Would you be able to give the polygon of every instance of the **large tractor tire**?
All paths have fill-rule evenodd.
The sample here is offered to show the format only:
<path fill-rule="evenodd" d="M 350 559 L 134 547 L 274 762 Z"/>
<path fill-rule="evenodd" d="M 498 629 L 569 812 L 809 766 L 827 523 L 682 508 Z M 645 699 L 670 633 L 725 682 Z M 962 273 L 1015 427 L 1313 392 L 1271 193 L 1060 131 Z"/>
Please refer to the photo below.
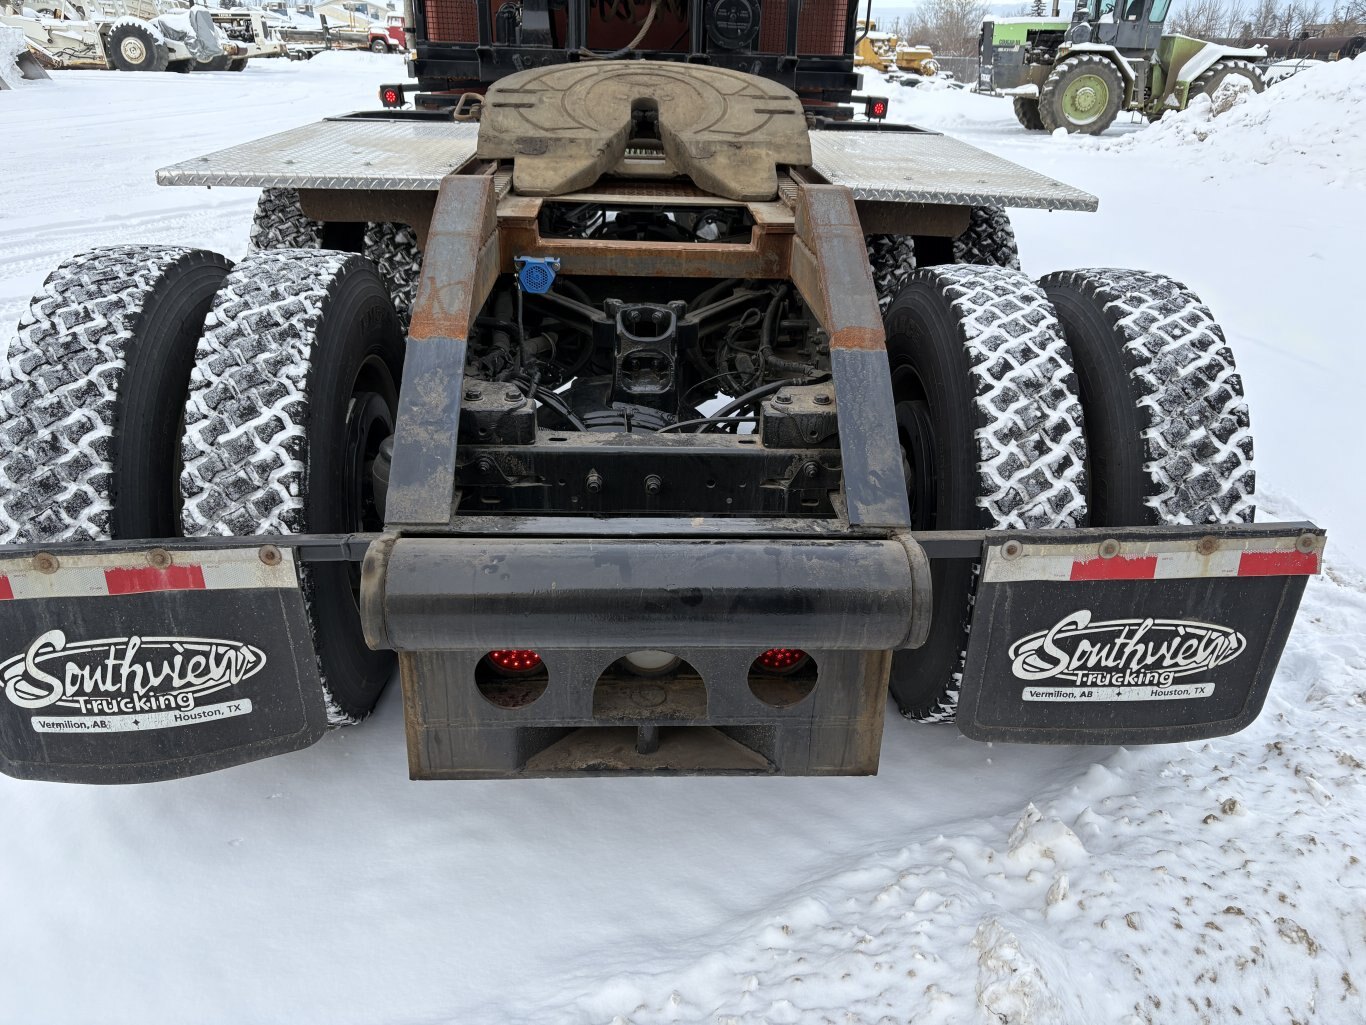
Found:
<path fill-rule="evenodd" d="M 118 21 L 109 33 L 110 58 L 115 68 L 121 71 L 166 71 L 169 61 L 169 52 L 165 42 L 147 25 L 131 19 Z"/>
<path fill-rule="evenodd" d="M 212 297 L 229 271 L 229 262 L 215 253 L 179 247 L 129 245 L 97 249 L 69 258 L 51 273 L 20 322 L 7 366 L 0 366 L 0 543 L 170 537 L 178 534 L 177 444 L 195 349 Z"/>
<path fill-rule="evenodd" d="M 1188 104 L 1198 95 L 1206 95 L 1212 98 L 1220 86 L 1229 79 L 1244 79 L 1249 82 L 1254 93 L 1260 93 L 1264 91 L 1266 83 L 1258 69 L 1247 60 L 1225 59 L 1216 62 L 1192 82 L 1188 94 Z"/>
<path fill-rule="evenodd" d="M 422 254 L 414 231 L 405 224 L 377 222 L 365 225 L 361 243 L 362 253 L 374 263 L 394 302 L 401 326 L 406 331 L 420 278 Z M 257 250 L 320 248 L 323 244 L 325 225 L 305 217 L 296 189 L 268 188 L 261 191 L 250 232 L 250 247 Z"/>
<path fill-rule="evenodd" d="M 975 207 L 971 209 L 968 227 L 945 248 L 940 260 L 925 264 L 944 263 L 996 266 L 1020 269 L 1018 246 L 1008 214 L 1000 207 Z M 868 236 L 866 240 L 868 255 L 880 306 L 884 313 L 910 276 L 920 264 L 914 236 L 885 234 Z"/>
<path fill-rule="evenodd" d="M 206 71 L 228 71 L 233 60 L 226 54 L 222 54 L 217 56 L 211 57 L 205 61 L 199 62 L 199 67 L 195 70 Z"/>
<path fill-rule="evenodd" d="M 244 57 L 242 58 L 236 58 L 230 61 L 228 65 L 227 70 L 231 72 L 241 72 L 245 70 L 248 64 L 249 58 Z"/>
<path fill-rule="evenodd" d="M 1063 127 L 1067 132 L 1096 135 L 1103 133 L 1113 122 L 1124 101 L 1125 85 L 1120 73 L 1112 60 L 1097 54 L 1083 54 L 1063 60 L 1056 65 L 1040 89 L 1038 112 L 1044 129 L 1051 132 Z"/>
<path fill-rule="evenodd" d="M 191 376 L 182 447 L 182 524 L 187 537 L 371 532 L 383 527 L 371 470 L 381 443 L 393 433 L 404 343 L 387 291 L 370 263 L 359 255 L 326 250 L 281 250 L 249 254 L 230 274 L 213 301 Z M 359 567 L 338 562 L 304 567 L 303 584 L 320 672 L 328 692 L 329 721 L 336 725 L 358 721 L 371 711 L 395 666 L 393 654 L 367 648 L 358 611 Z"/>
<path fill-rule="evenodd" d="M 1199 298 L 1182 284 L 1165 276 L 1137 271 L 1105 269 L 1057 272 L 1042 278 L 1041 285 L 1052 301 L 1073 354 L 1090 450 L 1091 523 L 1095 526 L 1244 523 L 1254 520 L 1255 474 L 1248 408 L 1231 351 L 1220 328 Z"/>
<path fill-rule="evenodd" d="M 1031 131 L 1044 131 L 1044 125 L 1039 112 L 1039 99 L 1031 97 L 1015 97 L 1013 101 L 1014 113 L 1022 127 Z"/>
<path fill-rule="evenodd" d="M 913 530 L 1070 528 L 1086 525 L 1086 444 L 1070 353 L 1044 291 L 1017 271 L 998 267 L 943 266 L 915 271 L 885 313 L 887 343 Z M 940 559 L 932 564 L 933 616 L 925 646 L 893 655 L 890 688 L 903 714 L 920 722 L 948 721 L 955 713 L 978 570 L 970 561 Z"/>

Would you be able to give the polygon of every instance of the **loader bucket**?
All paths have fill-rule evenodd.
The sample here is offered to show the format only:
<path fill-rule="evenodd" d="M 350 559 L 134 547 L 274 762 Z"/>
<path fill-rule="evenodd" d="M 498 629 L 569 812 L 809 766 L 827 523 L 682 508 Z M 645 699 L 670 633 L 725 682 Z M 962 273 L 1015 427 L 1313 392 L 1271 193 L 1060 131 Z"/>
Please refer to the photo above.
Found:
<path fill-rule="evenodd" d="M 26 80 L 45 80 L 51 78 L 46 70 L 39 62 L 36 56 L 27 49 L 20 52 L 15 59 L 22 78 Z"/>

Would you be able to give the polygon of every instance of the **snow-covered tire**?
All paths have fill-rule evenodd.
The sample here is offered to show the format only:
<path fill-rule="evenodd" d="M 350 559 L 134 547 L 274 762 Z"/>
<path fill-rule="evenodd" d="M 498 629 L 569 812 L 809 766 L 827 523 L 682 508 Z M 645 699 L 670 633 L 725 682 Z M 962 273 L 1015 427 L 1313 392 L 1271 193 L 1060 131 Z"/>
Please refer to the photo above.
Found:
<path fill-rule="evenodd" d="M 865 237 L 868 257 L 880 308 L 884 313 L 917 266 L 914 239 L 908 235 L 880 234 Z"/>
<path fill-rule="evenodd" d="M 165 71 L 168 65 L 169 51 L 163 38 L 148 24 L 132 18 L 118 20 L 111 29 L 109 35 L 109 51 L 111 63 L 118 71 Z"/>
<path fill-rule="evenodd" d="M 1073 354 L 1089 436 L 1092 525 L 1123 526 L 1252 522 L 1255 511 L 1255 477 L 1249 412 L 1232 352 L 1209 310 L 1191 290 L 1164 275 L 1128 270 L 1102 269 L 1055 272 L 1040 281 L 1056 310 Z"/>
<path fill-rule="evenodd" d="M 1098 135 L 1104 132 L 1114 121 L 1124 101 L 1124 83 L 1119 71 L 1110 58 L 1096 54 L 1083 53 L 1066 59 L 1056 64 L 1040 89 L 1038 104 L 1039 117 L 1044 128 L 1051 133 L 1060 127 L 1071 133 Z M 1075 87 L 1079 91 L 1069 97 L 1069 91 Z"/>
<path fill-rule="evenodd" d="M 215 253 L 179 247 L 127 245 L 96 249 L 69 258 L 50 274 L 20 322 L 6 365 L 0 365 L 0 543 L 168 537 L 177 534 L 176 448 L 194 350 L 212 297 L 229 270 L 229 262 Z"/>
<path fill-rule="evenodd" d="M 1198 95 L 1206 95 L 1212 98 L 1220 86 L 1230 77 L 1240 77 L 1248 80 L 1254 93 L 1262 93 L 1266 86 L 1265 80 L 1256 66 L 1246 60 L 1226 59 L 1216 62 L 1192 82 L 1188 92 L 1188 103 Z"/>
<path fill-rule="evenodd" d="M 364 255 L 374 263 L 392 298 L 402 327 L 406 331 L 420 278 L 422 254 L 414 231 L 406 225 L 388 222 L 365 224 L 362 245 Z M 250 247 L 257 250 L 321 248 L 324 237 L 324 224 L 305 217 L 296 190 L 285 188 L 263 189 L 257 205 L 250 234 Z"/>
<path fill-rule="evenodd" d="M 1086 443 L 1070 353 L 1045 292 L 1017 271 L 1000 267 L 942 266 L 916 271 L 886 312 L 887 346 L 914 529 L 1050 529 L 1086 526 Z M 890 688 L 903 714 L 920 722 L 948 721 L 955 713 L 978 570 L 970 561 L 939 559 L 932 564 L 933 616 L 926 645 L 893 655 Z"/>
<path fill-rule="evenodd" d="M 1004 267 L 1019 270 L 1020 266 L 1017 242 L 1009 216 L 1003 208 L 989 207 L 972 207 L 968 228 L 953 241 L 954 264 L 962 264 Z"/>
<path fill-rule="evenodd" d="M 1008 214 L 999 207 L 972 207 L 969 224 L 962 234 L 952 240 L 951 247 L 942 247 L 944 261 L 950 256 L 952 263 L 995 266 L 1019 269 L 1018 247 Z M 866 237 L 868 256 L 880 307 L 884 313 L 918 265 L 915 238 L 909 235 L 881 234 Z"/>
<path fill-rule="evenodd" d="M 290 188 L 267 188 L 262 190 L 255 211 L 249 237 L 250 248 L 254 250 L 267 250 L 320 248 L 322 240 L 323 222 L 311 220 L 304 215 L 297 191 Z"/>
<path fill-rule="evenodd" d="M 402 360 L 402 336 L 386 290 L 370 263 L 359 255 L 326 250 L 279 250 L 249 254 L 225 280 L 209 313 L 191 377 L 182 444 L 182 524 L 187 537 L 373 531 L 382 526 L 369 469 L 381 441 L 392 432 Z M 357 721 L 371 711 L 394 667 L 393 653 L 371 651 L 364 642 L 358 609 L 359 567 L 337 562 L 306 567 L 302 577 L 319 668 L 328 692 L 329 719 L 334 725 Z"/>
<path fill-rule="evenodd" d="M 422 252 L 418 246 L 416 234 L 408 225 L 392 222 L 376 222 L 367 225 L 364 242 L 364 255 L 374 263 L 391 296 L 402 327 L 406 331 L 420 280 L 422 264 Z"/>
<path fill-rule="evenodd" d="M 1014 113 L 1021 126 L 1030 131 L 1041 131 L 1045 129 L 1039 113 L 1039 100 L 1034 97 L 1014 97 L 1013 102 Z"/>

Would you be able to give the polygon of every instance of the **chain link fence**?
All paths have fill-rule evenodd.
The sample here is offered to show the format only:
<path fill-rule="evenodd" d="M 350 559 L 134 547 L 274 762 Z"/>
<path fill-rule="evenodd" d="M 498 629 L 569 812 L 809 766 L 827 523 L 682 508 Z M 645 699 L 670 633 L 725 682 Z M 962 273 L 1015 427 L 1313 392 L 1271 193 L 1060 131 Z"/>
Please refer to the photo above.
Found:
<path fill-rule="evenodd" d="M 977 81 L 979 62 L 978 57 L 958 57 L 936 56 L 935 59 L 942 72 L 952 73 L 953 79 L 972 88 Z"/>

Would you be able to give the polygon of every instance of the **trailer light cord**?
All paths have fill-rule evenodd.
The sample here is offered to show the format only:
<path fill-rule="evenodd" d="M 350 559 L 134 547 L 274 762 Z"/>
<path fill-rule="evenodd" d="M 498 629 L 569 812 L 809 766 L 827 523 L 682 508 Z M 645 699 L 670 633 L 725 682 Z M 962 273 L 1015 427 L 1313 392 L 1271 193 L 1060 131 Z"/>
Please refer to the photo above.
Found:
<path fill-rule="evenodd" d="M 664 433 L 677 430 L 696 425 L 706 425 L 720 423 L 732 424 L 751 423 L 758 423 L 760 419 L 756 416 L 740 417 L 728 417 L 714 416 L 681 421 L 661 428 L 654 433 Z"/>

